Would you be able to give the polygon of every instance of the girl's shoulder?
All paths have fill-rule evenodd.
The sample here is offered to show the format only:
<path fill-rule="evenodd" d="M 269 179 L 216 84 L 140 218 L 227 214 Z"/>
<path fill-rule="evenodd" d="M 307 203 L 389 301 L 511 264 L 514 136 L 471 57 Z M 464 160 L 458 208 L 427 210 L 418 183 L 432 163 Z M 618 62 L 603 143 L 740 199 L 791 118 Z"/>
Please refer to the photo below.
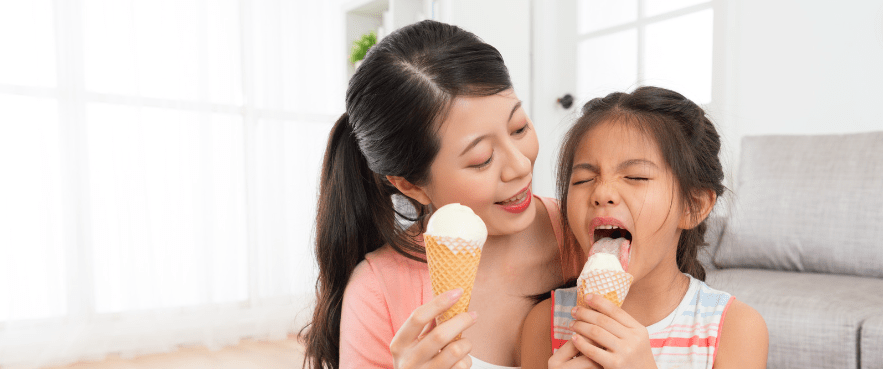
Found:
<path fill-rule="evenodd" d="M 766 364 L 768 351 L 768 331 L 764 319 L 755 309 L 741 301 L 734 299 L 727 310 L 726 318 L 722 323 L 720 334 L 720 341 L 713 368 L 764 368 Z"/>
<path fill-rule="evenodd" d="M 703 354 L 712 361 L 704 361 L 716 368 L 750 368 L 765 367 L 767 339 L 765 324 L 759 314 L 751 307 L 736 299 L 729 293 L 712 288 L 704 282 L 690 276 L 690 286 L 682 301 L 671 315 L 659 322 L 648 327 L 648 331 L 654 355 L 660 367 L 672 367 L 683 364 L 684 360 L 691 360 L 703 367 Z M 699 356 L 689 359 L 690 354 Z"/>
<path fill-rule="evenodd" d="M 526 317 L 523 325 L 521 346 L 522 352 L 522 367 L 545 367 L 550 355 L 564 344 L 572 335 L 569 325 L 572 320 L 571 311 L 576 304 L 577 296 L 575 286 L 566 288 L 558 288 L 552 291 L 549 297 L 535 305 Z"/>
<path fill-rule="evenodd" d="M 552 299 L 545 299 L 534 306 L 525 319 L 522 327 L 520 347 L 521 366 L 526 368 L 531 367 L 546 367 L 549 358 L 553 350 L 550 335 L 551 323 L 549 317 L 553 304 Z"/>

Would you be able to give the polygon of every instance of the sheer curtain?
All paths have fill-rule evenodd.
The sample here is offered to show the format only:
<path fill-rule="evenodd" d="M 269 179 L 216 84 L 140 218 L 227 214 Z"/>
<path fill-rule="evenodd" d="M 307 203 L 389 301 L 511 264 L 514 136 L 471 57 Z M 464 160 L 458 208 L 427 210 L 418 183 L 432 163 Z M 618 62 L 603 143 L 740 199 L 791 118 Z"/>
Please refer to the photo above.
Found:
<path fill-rule="evenodd" d="M 0 2 L 0 255 L 0 367 L 37 367 L 101 358 L 110 352 L 127 356 L 173 350 L 182 344 L 203 344 L 215 349 L 244 338 L 281 338 L 300 329 L 309 318 L 316 273 L 311 246 L 318 174 L 328 130 L 343 108 L 345 52 L 340 1 L 289 0 L 32 0 Z"/>

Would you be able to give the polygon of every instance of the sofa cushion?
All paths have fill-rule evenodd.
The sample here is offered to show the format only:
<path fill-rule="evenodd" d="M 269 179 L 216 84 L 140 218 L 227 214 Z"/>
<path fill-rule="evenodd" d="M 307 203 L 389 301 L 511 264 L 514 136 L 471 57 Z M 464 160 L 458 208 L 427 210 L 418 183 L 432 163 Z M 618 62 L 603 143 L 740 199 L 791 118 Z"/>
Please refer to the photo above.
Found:
<path fill-rule="evenodd" d="M 883 259 L 880 241 L 883 235 L 883 132 L 857 134 L 817 136 L 769 136 L 745 137 L 742 142 L 742 151 L 732 211 L 713 262 L 722 268 L 754 268 L 883 277 Z"/>
<path fill-rule="evenodd" d="M 860 338 L 860 345 L 861 349 L 860 364 L 860 369 L 879 369 L 883 368 L 883 311 L 881 314 L 865 320 L 862 326 Z"/>
<path fill-rule="evenodd" d="M 863 277 L 746 269 L 723 269 L 709 272 L 706 281 L 709 286 L 733 294 L 736 298 L 757 310 L 763 316 L 769 331 L 769 345 L 768 368 L 857 368 L 859 363 L 859 336 L 862 325 L 867 318 L 883 315 L 883 280 Z M 880 346 L 881 341 L 877 340 L 874 344 Z"/>

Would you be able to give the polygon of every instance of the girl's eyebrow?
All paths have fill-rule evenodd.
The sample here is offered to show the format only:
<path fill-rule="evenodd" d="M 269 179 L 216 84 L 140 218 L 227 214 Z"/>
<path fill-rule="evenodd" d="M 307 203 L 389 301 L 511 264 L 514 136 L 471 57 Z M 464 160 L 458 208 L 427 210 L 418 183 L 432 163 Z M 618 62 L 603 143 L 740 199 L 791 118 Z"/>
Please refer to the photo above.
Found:
<path fill-rule="evenodd" d="M 621 171 L 628 168 L 632 166 L 641 165 L 645 165 L 653 168 L 658 170 L 658 166 L 653 162 L 649 160 L 645 159 L 631 159 L 625 161 L 621 163 L 617 166 L 616 171 Z M 601 173 L 598 167 L 592 164 L 586 163 L 577 163 L 572 168 L 574 171 L 578 169 L 586 170 L 595 173 Z"/>
<path fill-rule="evenodd" d="M 594 165 L 586 163 L 578 163 L 580 164 L 575 164 L 572 168 L 573 172 L 579 169 L 586 170 L 594 173 L 598 173 L 599 171 L 598 167 Z"/>
<path fill-rule="evenodd" d="M 649 160 L 645 159 L 631 159 L 625 161 L 621 163 L 617 166 L 617 171 L 620 171 L 632 166 L 641 165 L 645 165 L 653 168 L 654 169 L 658 169 L 658 166 L 653 162 Z"/>

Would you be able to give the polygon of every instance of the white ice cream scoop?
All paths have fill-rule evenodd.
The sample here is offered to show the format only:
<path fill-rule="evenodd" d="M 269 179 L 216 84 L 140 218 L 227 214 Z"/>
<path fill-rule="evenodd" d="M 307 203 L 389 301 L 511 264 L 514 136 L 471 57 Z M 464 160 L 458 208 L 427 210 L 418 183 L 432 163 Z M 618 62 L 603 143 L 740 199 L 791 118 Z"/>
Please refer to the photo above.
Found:
<path fill-rule="evenodd" d="M 427 225 L 426 234 L 437 237 L 442 237 L 459 238 L 471 244 L 477 244 L 479 248 L 483 245 L 487 237 L 487 229 L 485 223 L 467 206 L 462 205 L 458 203 L 452 203 L 441 207 L 431 217 Z M 452 249 L 453 253 L 458 251 Z M 450 248 L 454 244 L 449 244 Z"/>

